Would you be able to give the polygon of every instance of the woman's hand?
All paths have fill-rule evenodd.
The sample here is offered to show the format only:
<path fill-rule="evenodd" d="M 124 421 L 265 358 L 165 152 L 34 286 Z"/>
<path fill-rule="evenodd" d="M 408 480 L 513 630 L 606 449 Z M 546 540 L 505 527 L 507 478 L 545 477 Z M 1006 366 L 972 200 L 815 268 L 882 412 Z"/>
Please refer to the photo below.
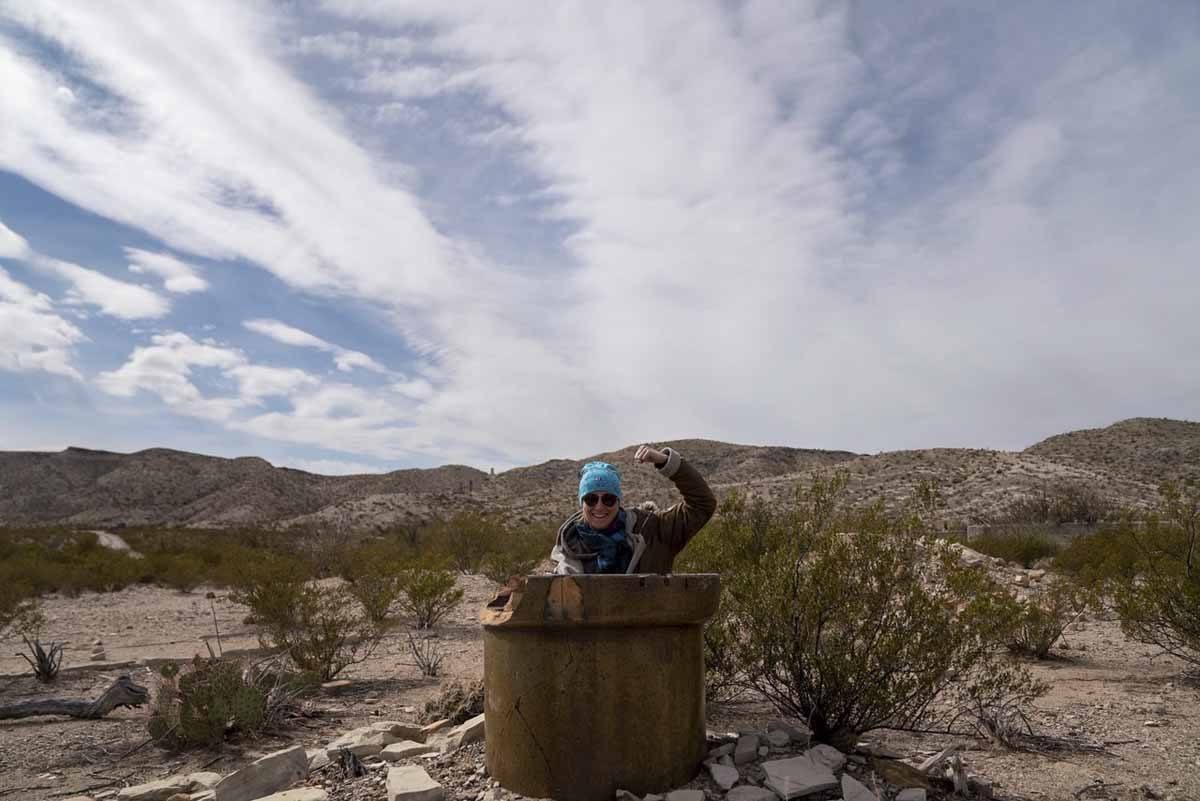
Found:
<path fill-rule="evenodd" d="M 668 455 L 663 452 L 646 445 L 642 445 L 637 450 L 634 457 L 635 462 L 640 463 L 651 462 L 656 466 L 660 467 L 666 464 L 668 460 Z"/>

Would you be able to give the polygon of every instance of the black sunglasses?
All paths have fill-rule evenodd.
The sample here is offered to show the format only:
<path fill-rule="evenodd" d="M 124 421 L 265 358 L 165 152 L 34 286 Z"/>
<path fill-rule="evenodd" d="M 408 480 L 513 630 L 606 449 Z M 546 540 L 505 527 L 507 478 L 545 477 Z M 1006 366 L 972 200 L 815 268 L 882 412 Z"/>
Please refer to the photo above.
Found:
<path fill-rule="evenodd" d="M 616 495 L 605 493 L 588 493 L 583 496 L 583 502 L 589 507 L 594 507 L 598 502 L 602 502 L 604 506 L 610 508 L 616 505 L 619 499 Z"/>

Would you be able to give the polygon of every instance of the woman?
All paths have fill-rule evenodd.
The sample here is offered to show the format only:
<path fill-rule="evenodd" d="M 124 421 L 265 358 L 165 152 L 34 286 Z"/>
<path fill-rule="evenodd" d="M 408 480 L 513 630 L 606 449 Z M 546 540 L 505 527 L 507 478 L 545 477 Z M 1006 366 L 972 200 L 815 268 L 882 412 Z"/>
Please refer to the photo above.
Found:
<path fill-rule="evenodd" d="M 626 507 L 622 502 L 620 476 L 615 466 L 602 462 L 588 462 L 581 470 L 578 496 L 579 510 L 561 526 L 551 556 L 556 574 L 598 573 L 670 573 L 675 557 L 712 516 L 716 508 L 716 500 L 704 478 L 674 450 L 666 448 L 662 451 L 644 445 L 639 447 L 634 457 L 635 463 L 653 463 L 663 476 L 671 480 L 683 495 L 683 501 L 663 511 Z"/>

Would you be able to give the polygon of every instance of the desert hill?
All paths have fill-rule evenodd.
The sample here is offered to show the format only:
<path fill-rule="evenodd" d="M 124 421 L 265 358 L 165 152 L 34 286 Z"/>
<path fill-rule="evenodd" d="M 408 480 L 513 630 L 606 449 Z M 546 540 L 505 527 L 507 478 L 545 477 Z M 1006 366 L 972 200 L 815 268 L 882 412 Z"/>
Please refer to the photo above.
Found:
<path fill-rule="evenodd" d="M 0 525 L 54 524 L 100 526 L 164 524 L 215 527 L 262 525 L 330 524 L 368 529 L 416 523 L 465 509 L 502 510 L 522 520 L 553 520 L 572 510 L 578 471 L 585 461 L 604 460 L 622 467 L 626 499 L 670 504 L 677 499 L 672 488 L 649 467 L 632 465 L 636 445 L 578 460 L 557 459 L 491 476 L 476 468 L 454 465 L 373 475 L 325 476 L 274 466 L 255 456 L 229 459 L 158 448 L 127 454 L 72 448 L 57 453 L 0 451 Z M 904 502 L 923 479 L 940 486 L 944 519 L 954 525 L 990 519 L 1016 496 L 1066 484 L 1087 487 L 1124 506 L 1151 503 L 1162 480 L 1200 478 L 1200 424 L 1185 421 L 1136 418 L 1103 428 L 1058 434 L 1019 452 L 941 448 L 862 455 L 849 452 L 734 444 L 698 439 L 663 443 L 684 452 L 723 496 L 734 489 L 770 499 L 783 498 L 800 482 L 841 469 L 850 475 L 849 494 L 859 501 L 880 498 L 893 507 Z"/>

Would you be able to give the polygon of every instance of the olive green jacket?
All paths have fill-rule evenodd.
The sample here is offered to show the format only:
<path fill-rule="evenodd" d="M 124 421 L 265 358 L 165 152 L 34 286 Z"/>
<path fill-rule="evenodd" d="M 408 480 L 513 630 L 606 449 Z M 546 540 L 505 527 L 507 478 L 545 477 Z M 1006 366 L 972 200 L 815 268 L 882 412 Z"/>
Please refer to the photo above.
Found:
<path fill-rule="evenodd" d="M 665 510 L 648 510 L 624 507 L 626 514 L 626 536 L 634 551 L 627 573 L 647 573 L 666 574 L 671 572 L 674 560 L 696 533 L 709 521 L 717 507 L 715 496 L 701 475 L 674 450 L 667 448 L 668 461 L 657 470 L 672 481 L 683 495 L 683 501 Z M 585 572 L 584 566 L 591 554 L 575 553 L 567 544 L 563 536 L 581 520 L 581 513 L 577 512 L 560 527 L 551 556 L 556 574 L 576 574 Z"/>

